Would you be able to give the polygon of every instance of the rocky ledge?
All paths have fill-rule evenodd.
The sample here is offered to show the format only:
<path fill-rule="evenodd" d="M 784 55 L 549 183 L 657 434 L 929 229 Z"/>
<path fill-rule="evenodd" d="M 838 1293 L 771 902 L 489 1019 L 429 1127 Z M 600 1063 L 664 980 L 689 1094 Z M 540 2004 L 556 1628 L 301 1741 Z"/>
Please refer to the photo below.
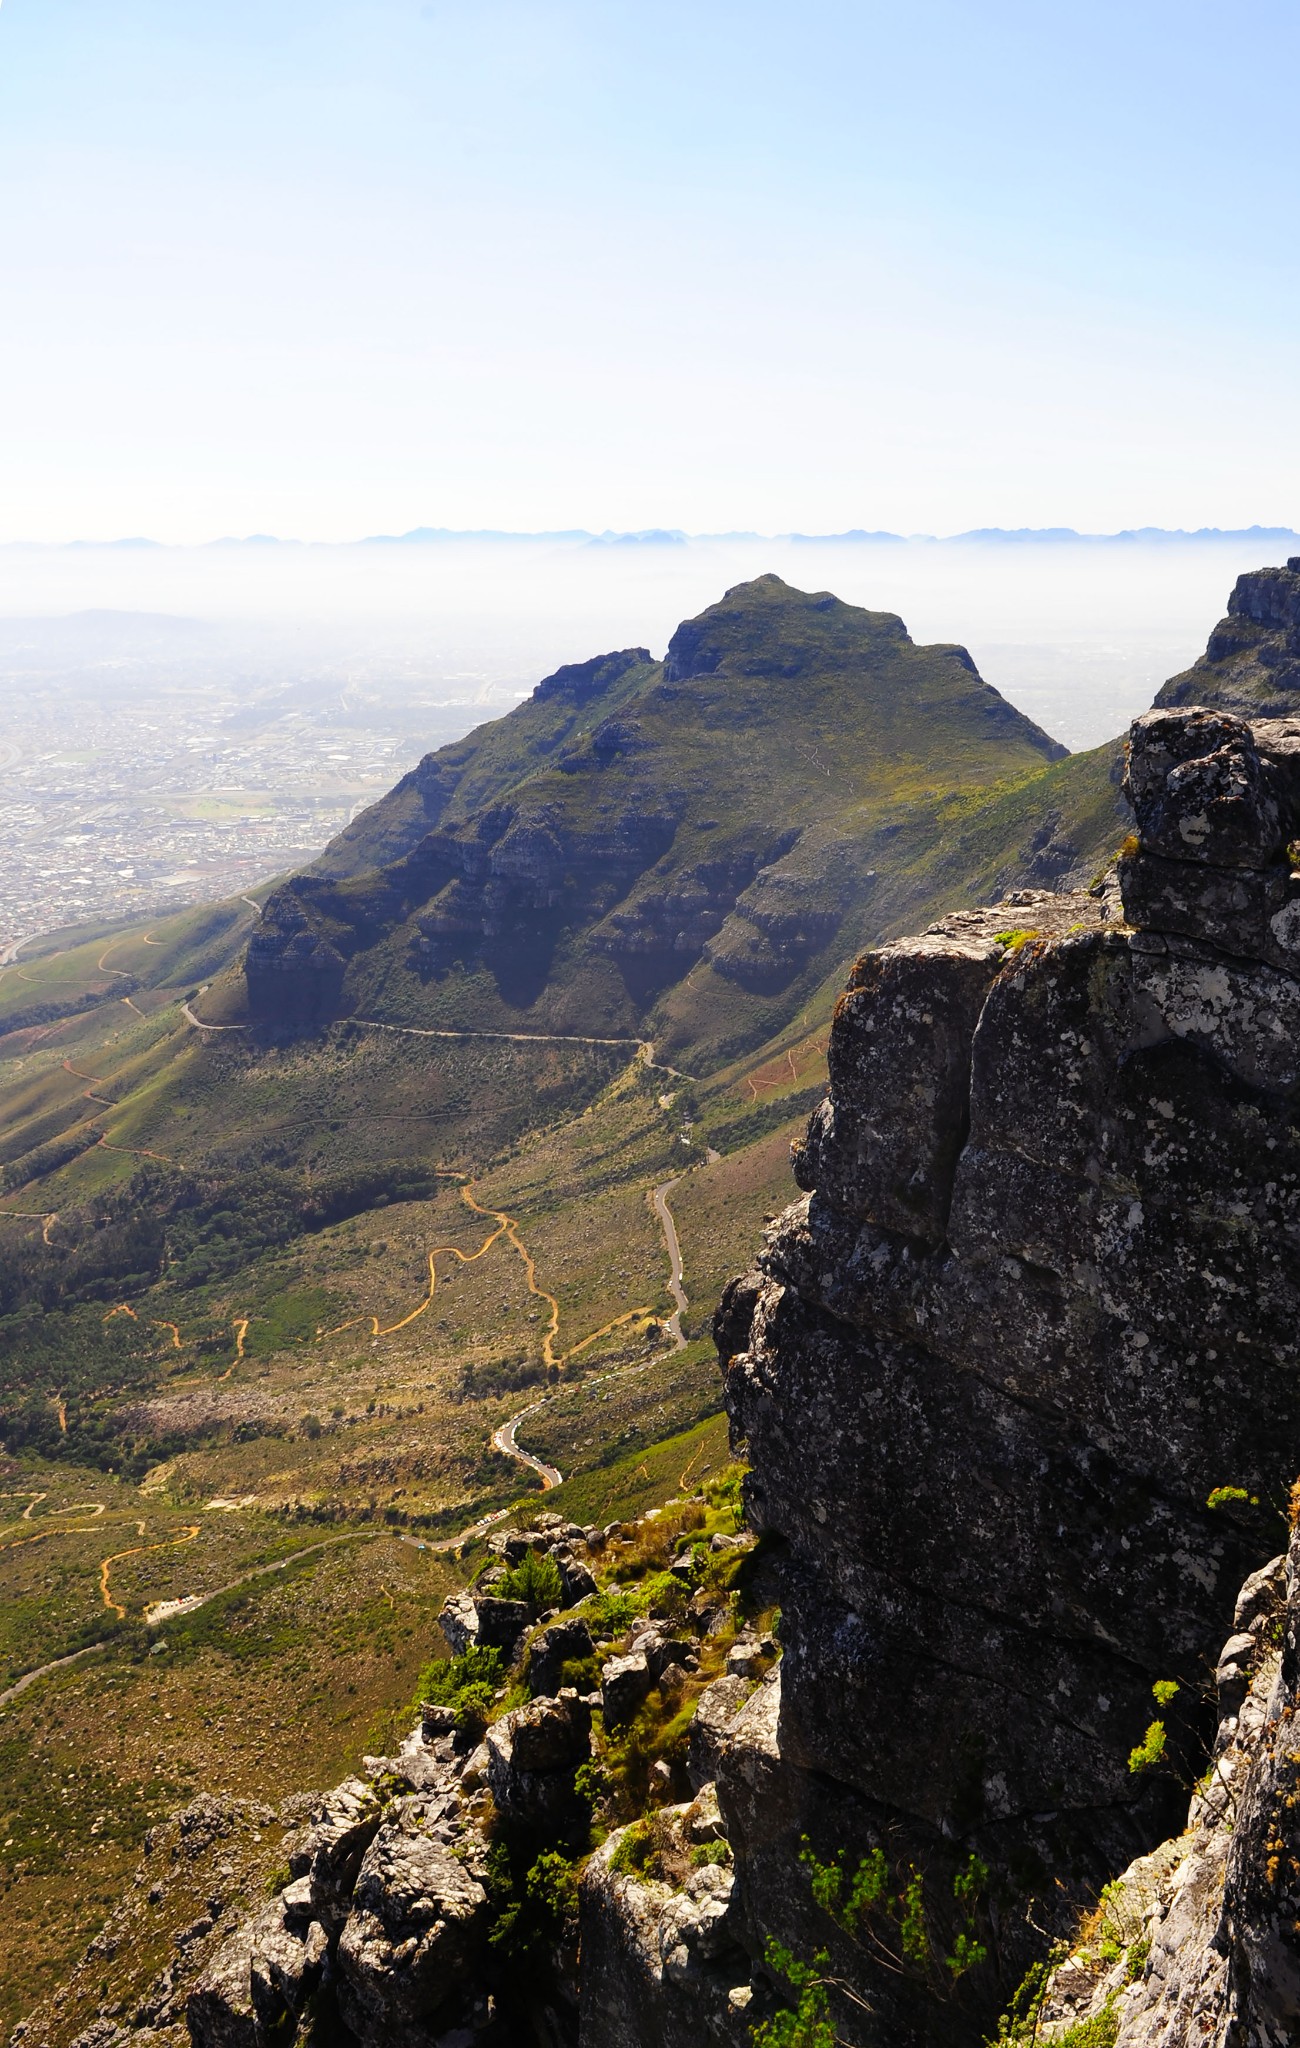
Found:
<path fill-rule="evenodd" d="M 1269 1553 L 1300 1453 L 1296 1392 L 1300 1218 L 1300 933 L 1288 848 L 1300 829 L 1300 728 L 1176 709 L 1151 713 L 1132 728 L 1126 785 L 1139 827 L 1109 881 L 1074 897 L 1021 896 L 865 956 L 838 1005 L 830 1046 L 830 1088 L 795 1162 L 806 1197 L 773 1227 L 756 1270 L 729 1288 L 716 1323 L 733 1431 L 750 1458 L 749 1511 L 779 1563 L 785 1653 L 773 1708 L 721 1761 L 718 1777 L 750 1942 L 773 1929 L 803 1957 L 826 1952 L 839 2036 L 852 2042 L 976 2043 L 1054 1935 L 1068 1939 L 1107 1881 L 1178 1826 L 1179 1782 L 1158 1760 L 1132 1765 L 1153 1720 L 1152 1686 L 1170 1688 L 1161 1741 L 1190 1768 L 1214 1736 L 1199 1679 L 1231 1624 L 1238 1587 Z M 812 1880 L 842 1858 L 845 1873 L 867 1871 L 872 1899 L 847 1917 Z"/>

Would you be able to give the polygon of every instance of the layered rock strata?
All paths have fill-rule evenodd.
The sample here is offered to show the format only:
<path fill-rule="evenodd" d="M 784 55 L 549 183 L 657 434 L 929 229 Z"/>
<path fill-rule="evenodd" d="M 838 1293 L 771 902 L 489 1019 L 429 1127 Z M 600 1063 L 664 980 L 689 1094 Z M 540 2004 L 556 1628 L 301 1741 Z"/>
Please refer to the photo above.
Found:
<path fill-rule="evenodd" d="M 1168 710 L 1136 722 L 1127 783 L 1139 830 L 1113 885 L 1069 898 L 1025 893 L 864 957 L 836 1009 L 828 1089 L 795 1163 L 806 1198 L 773 1228 L 756 1271 L 729 1287 L 717 1323 L 731 1423 L 752 1461 L 749 1512 L 783 1560 L 782 1678 L 721 1747 L 717 1784 L 736 1855 L 740 1924 L 831 1953 L 874 2011 L 844 2010 L 840 2032 L 851 2041 L 973 2041 L 1043 1943 L 1108 1878 L 1177 1824 L 1174 1781 L 1128 1768 L 1151 1717 L 1153 1683 L 1178 1683 L 1168 1739 L 1190 1757 L 1204 1734 L 1196 1684 L 1300 1461 L 1296 1248 L 1300 1233 L 1300 913 L 1293 950 L 1289 842 L 1300 826 L 1300 728 Z M 992 1872 L 980 1919 L 986 1963 L 948 1975 L 840 1939 L 798 1864 L 805 1836 L 821 1858 L 883 1850 L 898 1890 L 921 1876 L 933 1958 L 957 1954 L 952 1882 L 973 1852 Z"/>

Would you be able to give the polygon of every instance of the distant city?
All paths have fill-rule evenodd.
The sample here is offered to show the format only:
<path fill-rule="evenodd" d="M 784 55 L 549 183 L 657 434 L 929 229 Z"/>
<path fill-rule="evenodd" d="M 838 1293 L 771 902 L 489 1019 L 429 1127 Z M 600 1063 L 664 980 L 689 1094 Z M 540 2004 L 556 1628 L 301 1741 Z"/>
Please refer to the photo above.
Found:
<path fill-rule="evenodd" d="M 239 893 L 300 866 L 427 751 L 496 709 L 448 708 L 453 686 L 438 677 L 387 672 L 332 673 L 312 665 L 307 678 L 255 672 L 197 623 L 84 617 L 78 621 L 0 621 L 0 771 L 6 796 L 0 811 L 0 955 L 50 930 L 150 916 Z"/>
<path fill-rule="evenodd" d="M 0 953 L 51 930 L 144 917 L 246 891 L 299 867 L 426 752 L 503 712 L 554 666 L 632 643 L 662 652 L 675 628 L 738 582 L 764 572 L 902 616 L 916 640 L 966 644 L 985 678 L 1070 748 L 1091 747 L 1120 733 L 1163 681 L 1199 655 L 1239 572 L 1286 559 L 1300 544 L 1291 529 L 1257 527 L 1239 532 L 1081 537 L 1062 531 L 975 534 L 940 542 L 858 534 L 832 539 L 689 538 L 672 530 L 636 535 L 471 536 L 421 529 L 401 539 L 329 546 L 246 540 L 188 549 L 143 544 L 0 549 Z"/>

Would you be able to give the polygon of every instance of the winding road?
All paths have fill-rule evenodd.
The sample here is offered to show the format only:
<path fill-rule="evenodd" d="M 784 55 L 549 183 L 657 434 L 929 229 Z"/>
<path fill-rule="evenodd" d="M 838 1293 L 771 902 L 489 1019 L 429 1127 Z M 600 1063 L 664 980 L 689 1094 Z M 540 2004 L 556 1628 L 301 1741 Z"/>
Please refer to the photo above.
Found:
<path fill-rule="evenodd" d="M 670 1265 L 669 1290 L 675 1302 L 675 1312 L 663 1325 L 673 1340 L 674 1350 L 684 1349 L 687 1341 L 682 1330 L 681 1319 L 689 1304 L 682 1282 L 683 1270 L 679 1240 L 667 1198 L 682 1176 L 677 1176 L 656 1187 L 653 1192 L 653 1206 L 664 1235 Z"/>

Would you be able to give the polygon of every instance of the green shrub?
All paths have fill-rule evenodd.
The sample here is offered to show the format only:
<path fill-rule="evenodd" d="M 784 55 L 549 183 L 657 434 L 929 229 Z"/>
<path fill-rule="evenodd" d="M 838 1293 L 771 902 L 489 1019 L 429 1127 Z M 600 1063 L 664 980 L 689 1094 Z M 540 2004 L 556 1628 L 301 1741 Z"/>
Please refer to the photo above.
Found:
<path fill-rule="evenodd" d="M 695 1845 L 692 1849 L 690 1859 L 693 1866 L 698 1867 L 709 1865 L 725 1865 L 731 1861 L 731 1852 L 729 1844 L 724 1839 Z"/>
<path fill-rule="evenodd" d="M 1131 1774 L 1139 1774 L 1160 1765 L 1164 1757 L 1166 1746 L 1166 1729 L 1163 1721 L 1154 1720 L 1147 1728 L 1143 1741 L 1130 1752 L 1128 1767 Z"/>
<path fill-rule="evenodd" d="M 1112 1996 L 1100 2011 L 1088 2018 L 1077 2022 L 1056 2038 L 1053 2048 L 1115 2048 L 1119 2029 L 1119 2015 Z"/>
<path fill-rule="evenodd" d="M 1214 1488 L 1207 1498 L 1206 1506 L 1212 1510 L 1218 1510 L 1235 1503 L 1248 1504 L 1254 1506 L 1259 1506 L 1258 1497 L 1249 1495 L 1247 1490 L 1239 1486 L 1225 1485 Z"/>
<path fill-rule="evenodd" d="M 438 1660 L 425 1667 L 418 1682 L 416 1700 L 451 1706 L 456 1716 L 456 1732 L 463 1738 L 473 1739 L 481 1736 L 491 1716 L 503 1675 L 502 1657 L 498 1650 L 470 1644 L 464 1652 L 448 1660 Z"/>
<path fill-rule="evenodd" d="M 828 1991 L 823 1973 L 829 1969 L 830 1958 L 827 1952 L 820 1952 L 809 1965 L 801 1962 L 774 1938 L 767 1939 L 764 1956 L 770 1970 L 787 1982 L 797 2001 L 794 2009 L 778 2013 L 755 2029 L 752 2036 L 754 2048 L 835 2048 L 838 2039 L 830 2016 Z"/>
<path fill-rule="evenodd" d="M 584 1609 L 593 1638 L 610 1638 L 623 1634 L 630 1626 L 639 1611 L 637 1603 L 630 1594 L 614 1594 L 602 1591 L 589 1598 Z"/>
<path fill-rule="evenodd" d="M 525 1603 L 534 1615 L 562 1604 L 562 1578 L 555 1560 L 545 1553 L 531 1550 L 526 1552 L 518 1564 L 507 1571 L 494 1590 L 494 1597 Z"/>

